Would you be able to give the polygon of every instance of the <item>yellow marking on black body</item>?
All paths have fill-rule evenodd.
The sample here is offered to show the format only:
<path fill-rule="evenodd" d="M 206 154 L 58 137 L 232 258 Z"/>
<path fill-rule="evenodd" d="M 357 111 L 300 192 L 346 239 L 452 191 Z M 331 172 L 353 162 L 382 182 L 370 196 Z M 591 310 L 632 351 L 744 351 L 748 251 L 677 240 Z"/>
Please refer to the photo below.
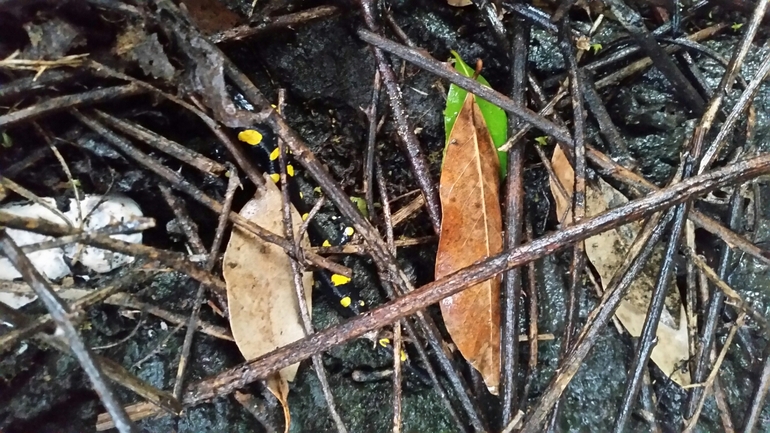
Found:
<path fill-rule="evenodd" d="M 355 232 L 354 228 L 349 226 L 344 229 L 344 234 L 347 236 L 352 236 Z"/>
<path fill-rule="evenodd" d="M 252 129 L 248 129 L 242 131 L 238 133 L 238 139 L 241 141 L 253 146 L 253 145 L 257 145 L 261 143 L 263 139 L 263 135 L 258 131 Z"/>
<path fill-rule="evenodd" d="M 272 173 L 274 174 L 270 174 L 271 181 L 272 179 L 274 183 L 278 183 L 280 180 L 280 175 L 277 173 Z"/>
<path fill-rule="evenodd" d="M 403 350 L 402 349 L 400 354 L 401 362 L 406 362 L 408 358 L 406 352 Z"/>
<path fill-rule="evenodd" d="M 269 157 L 270 161 L 274 161 L 279 158 L 280 153 L 280 149 L 276 147 L 270 154 Z"/>
<path fill-rule="evenodd" d="M 329 240 L 325 240 L 322 244 L 323 247 L 330 247 L 332 246 Z"/>
<path fill-rule="evenodd" d="M 391 342 L 389 338 L 382 338 L 378 340 L 379 344 L 383 347 L 387 347 Z"/>
<path fill-rule="evenodd" d="M 344 285 L 350 282 L 351 278 L 345 276 L 340 274 L 333 274 L 331 277 L 331 281 L 334 286 L 337 286 Z"/>
<path fill-rule="evenodd" d="M 286 166 L 287 174 L 291 177 L 293 177 L 295 175 L 295 171 L 293 165 L 289 164 Z"/>
<path fill-rule="evenodd" d="M 340 304 L 344 307 L 346 308 L 350 306 L 351 302 L 351 298 L 348 296 L 346 296 L 341 299 L 340 300 Z"/>
<path fill-rule="evenodd" d="M 303 213 L 301 217 L 303 221 L 305 221 L 309 218 L 309 214 L 307 213 Z"/>
<path fill-rule="evenodd" d="M 365 301 L 361 300 L 359 300 L 359 304 L 362 308 L 363 307 L 366 305 Z"/>
<path fill-rule="evenodd" d="M 300 191 L 299 194 L 300 199 L 304 199 L 304 193 Z"/>

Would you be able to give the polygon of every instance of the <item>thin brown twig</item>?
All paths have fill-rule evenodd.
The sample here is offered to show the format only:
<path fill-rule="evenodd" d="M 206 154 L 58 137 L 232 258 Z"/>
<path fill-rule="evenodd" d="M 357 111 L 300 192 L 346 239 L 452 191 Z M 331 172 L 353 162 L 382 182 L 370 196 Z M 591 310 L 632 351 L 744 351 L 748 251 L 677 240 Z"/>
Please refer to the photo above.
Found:
<path fill-rule="evenodd" d="M 183 320 L 175 327 L 166 334 L 146 355 L 137 361 L 132 365 L 132 368 L 140 368 L 148 360 L 152 357 L 161 352 L 166 348 L 167 344 L 171 337 L 181 330 L 187 322 L 186 318 Z M 134 420 L 138 420 L 135 417 Z"/>
<path fill-rule="evenodd" d="M 716 360 L 714 366 L 705 383 L 696 385 L 703 388 L 705 392 L 702 392 L 698 401 L 694 416 L 689 419 L 682 433 L 689 433 L 694 430 L 706 399 L 709 395 L 712 387 L 717 377 L 720 367 L 738 329 L 744 325 L 746 314 L 742 312 L 734 323 Z"/>
<path fill-rule="evenodd" d="M 375 213 L 374 202 L 374 166 L 377 129 L 377 108 L 381 86 L 380 72 L 375 67 L 375 72 L 373 80 L 371 100 L 369 106 L 364 110 L 369 123 L 368 127 L 366 151 L 363 180 L 363 189 L 365 196 L 366 204 L 370 219 L 374 217 Z"/>
<path fill-rule="evenodd" d="M 569 84 L 573 116 L 573 151 L 574 183 L 573 191 L 570 197 L 572 223 L 578 223 L 586 217 L 586 126 L 585 122 L 586 116 L 582 94 L 583 90 L 582 79 L 578 66 L 574 47 L 569 34 L 570 22 L 569 17 L 563 17 L 560 28 L 560 50 L 568 69 Z M 560 353 L 563 358 L 574 345 L 574 337 L 577 333 L 577 323 L 578 305 L 586 262 L 584 242 L 578 242 L 573 245 L 569 287 L 567 294 L 565 325 L 564 337 L 561 343 Z M 554 405 L 549 422 L 549 431 L 556 431 L 561 413 L 561 398 Z"/>
<path fill-rule="evenodd" d="M 17 111 L 0 116 L 0 131 L 18 124 L 35 120 L 39 118 L 53 113 L 63 111 L 75 107 L 103 102 L 111 100 L 135 95 L 145 91 L 134 84 L 127 84 L 108 88 L 92 90 L 77 94 L 55 97 Z"/>
<path fill-rule="evenodd" d="M 185 326 L 188 322 L 188 317 L 162 309 L 154 305 L 143 302 L 131 295 L 123 293 L 119 293 L 109 297 L 104 301 L 106 304 L 135 309 L 148 312 L 148 313 L 174 325 L 178 325 Z M 234 340 L 229 329 L 206 322 L 198 321 L 196 330 L 210 336 L 221 340 L 233 342 Z"/>
<path fill-rule="evenodd" d="M 346 244 L 341 246 L 321 247 L 312 247 L 311 250 L 319 254 L 355 254 L 365 256 L 369 254 L 366 245 L 362 244 Z M 394 246 L 397 248 L 427 244 L 437 242 L 437 236 L 425 236 L 418 238 L 403 238 L 394 240 Z"/>
<path fill-rule="evenodd" d="M 227 171 L 225 166 L 191 149 L 158 134 L 140 125 L 111 115 L 101 110 L 95 109 L 93 113 L 96 117 L 110 127 L 145 143 L 197 169 L 203 173 L 210 174 L 219 175 Z"/>
<path fill-rule="evenodd" d="M 393 325 L 394 330 L 393 347 L 393 373 L 392 377 L 393 387 L 392 407 L 393 413 L 392 433 L 400 433 L 402 426 L 402 386 L 401 343 L 401 322 L 398 322 Z M 386 240 L 390 252 L 395 256 L 396 250 L 391 212 L 390 206 L 390 202 L 387 191 L 387 187 L 380 161 L 378 159 L 375 176 L 380 193 L 380 201 L 382 204 L 383 220 L 385 228 Z"/>
<path fill-rule="evenodd" d="M 299 242 L 294 240 L 294 225 L 292 221 L 292 207 L 288 187 L 289 177 L 287 173 L 287 150 L 284 141 L 279 138 L 278 142 L 281 185 L 285 186 L 281 188 L 282 202 L 282 218 L 285 238 L 291 243 L 295 245 L 295 257 L 300 255 Z M 290 258 L 290 262 L 293 278 L 293 285 L 304 331 L 306 336 L 314 335 L 314 330 L 310 316 L 310 310 L 306 298 L 306 289 L 302 274 L 302 270 L 299 263 L 296 259 Z M 313 366 L 319 381 L 331 416 L 339 433 L 347 433 L 347 429 L 339 413 L 320 354 L 312 355 Z M 279 89 L 278 96 L 278 112 L 285 112 L 285 89 Z M 285 429 L 288 430 L 288 424 Z"/>
<path fill-rule="evenodd" d="M 158 187 L 165 201 L 174 214 L 176 224 L 181 229 L 190 245 L 192 252 L 199 255 L 206 254 L 206 250 L 200 237 L 198 225 L 192 220 L 187 210 L 183 201 L 174 195 L 170 188 L 161 183 Z"/>
<path fill-rule="evenodd" d="M 742 432 L 745 433 L 751 433 L 757 431 L 758 423 L 762 423 L 761 415 L 768 392 L 770 389 L 770 345 L 765 349 L 764 360 L 761 371 L 756 379 L 756 387 L 754 390 L 751 401 L 746 414 Z"/>
<path fill-rule="evenodd" d="M 527 289 L 528 322 L 528 331 L 529 353 L 526 376 L 521 396 L 528 396 L 536 375 L 538 360 L 538 300 L 536 260 L 527 264 L 528 290 Z M 525 223 L 526 241 L 531 241 L 535 238 L 531 220 L 526 218 Z M 514 416 L 523 415 L 523 411 L 520 408 Z M 513 419 L 507 422 L 512 423 Z"/>
<path fill-rule="evenodd" d="M 724 433 L 735 433 L 735 428 L 727 398 L 727 394 L 723 388 L 722 381 L 718 376 L 714 381 L 713 386 L 713 391 L 723 428 Z"/>
<path fill-rule="evenodd" d="M 209 40 L 216 44 L 239 41 L 248 38 L 255 37 L 272 32 L 278 29 L 289 28 L 307 23 L 312 21 L 331 17 L 339 13 L 339 7 L 324 5 L 297 12 L 275 17 L 267 17 L 261 22 L 242 25 L 209 36 Z"/>
<path fill-rule="evenodd" d="M 519 390 L 516 385 L 519 368 L 519 345 L 516 339 L 520 313 L 520 301 L 522 290 L 522 268 L 516 268 L 504 274 L 501 289 L 501 318 L 502 328 L 500 336 L 501 360 L 500 392 L 502 408 L 501 415 L 501 424 L 508 424 L 519 410 Z M 519 246 L 522 242 L 522 233 L 524 217 L 524 147 L 518 144 L 507 151 L 508 157 L 507 180 L 505 186 L 505 223 L 504 248 L 509 249 Z M 512 62 L 512 74 L 511 100 L 522 106 L 526 106 L 527 77 L 530 29 L 523 20 L 517 18 L 513 20 L 512 49 L 508 54 Z M 517 118 L 511 117 L 508 123 L 509 133 L 523 126 Z"/>

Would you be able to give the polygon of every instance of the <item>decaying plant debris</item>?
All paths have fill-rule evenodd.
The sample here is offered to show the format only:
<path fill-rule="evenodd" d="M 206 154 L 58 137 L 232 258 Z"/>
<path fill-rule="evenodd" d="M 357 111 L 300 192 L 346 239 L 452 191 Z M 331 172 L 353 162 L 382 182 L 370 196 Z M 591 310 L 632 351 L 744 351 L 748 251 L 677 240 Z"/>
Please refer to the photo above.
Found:
<path fill-rule="evenodd" d="M 0 431 L 180 431 L 522 431 L 753 431 L 767 427 L 763 412 L 770 381 L 766 313 L 770 300 L 765 174 L 769 173 L 767 96 L 766 1 L 677 3 L 675 11 L 656 1 L 551 2 L 473 1 L 244 2 L 87 0 L 60 2 L 0 1 L 0 201 L 54 197 L 60 208 L 78 195 L 120 193 L 135 199 L 155 224 L 121 222 L 103 232 L 0 213 L 0 253 L 17 268 L 24 281 L 0 282 L 0 291 L 38 296 L 39 301 L 18 311 L 0 303 Z M 450 82 L 503 109 L 508 113 L 508 169 L 500 189 L 504 247 L 490 250 L 485 258 L 434 280 L 435 249 L 442 222 L 438 184 L 444 146 L 443 101 Z M 358 286 L 370 312 L 345 320 L 321 294 L 314 294 L 312 314 L 301 312 L 305 337 L 251 360 L 240 358 L 228 329 L 228 293 L 218 265 L 233 226 L 289 258 L 283 281 L 301 291 L 303 272 L 324 269 Z M 236 137 L 238 130 L 259 125 L 279 140 L 276 177 L 289 179 L 288 157 L 319 200 L 307 221 L 340 214 L 355 233 L 354 244 L 317 248 L 294 236 L 288 192 L 280 200 L 281 224 L 268 230 L 233 211 L 266 186 L 265 169 Z M 495 398 L 457 351 L 434 304 L 484 282 L 500 280 L 500 391 Z M 35 271 L 26 256 L 40 245 L 18 247 L 4 230 L 7 226 L 136 257 L 133 264 L 102 277 L 76 271 L 77 278 L 50 282 Z M 671 280 L 676 282 L 688 325 L 689 357 L 678 372 L 694 385 L 679 387 L 649 361 Z M 640 337 L 633 340 L 611 321 L 633 282 L 655 250 L 663 255 L 654 277 Z M 640 227 L 612 278 L 595 279 L 599 265 L 586 256 L 582 241 L 633 222 Z M 549 161 L 557 142 L 571 165 L 571 222 L 560 225 L 548 184 L 555 173 Z M 288 394 L 292 425 L 263 383 L 282 368 L 302 363 Z M 587 195 L 601 184 L 630 199 L 597 216 L 587 209 Z M 482 59 L 489 88 L 446 64 L 454 49 L 466 60 Z M 144 229 L 143 244 L 129 244 L 108 235 Z M 87 295 L 64 302 L 53 287 Z M 392 349 L 384 355 L 365 336 Z M 538 334 L 556 334 L 555 341 L 538 341 Z M 354 250 L 355 257 L 327 253 Z"/>

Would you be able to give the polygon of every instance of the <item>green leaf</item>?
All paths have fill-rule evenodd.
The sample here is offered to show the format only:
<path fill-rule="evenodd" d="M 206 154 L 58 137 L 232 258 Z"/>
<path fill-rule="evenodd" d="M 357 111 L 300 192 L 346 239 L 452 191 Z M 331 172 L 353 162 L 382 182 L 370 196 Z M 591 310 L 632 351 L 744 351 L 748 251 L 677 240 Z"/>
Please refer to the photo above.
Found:
<path fill-rule="evenodd" d="M 367 207 L 365 199 L 360 197 L 355 196 L 351 196 L 350 199 L 356 206 L 357 208 L 364 218 L 369 218 L 368 208 Z"/>
<path fill-rule="evenodd" d="M 497 106 L 481 98 L 476 99 L 495 146 L 499 148 L 506 142 L 508 129 L 506 112 Z M 466 90 L 451 84 L 447 96 L 447 100 L 444 115 L 445 132 L 448 139 L 455 122 L 458 114 L 468 93 Z M 460 73 L 468 77 L 472 77 L 475 70 L 465 63 L 456 51 L 450 51 L 455 58 L 455 69 Z M 501 178 L 504 178 L 507 172 L 507 152 L 497 152 L 500 162 Z M 484 86 L 491 87 L 489 83 L 483 76 L 480 75 L 475 79 Z"/>
<path fill-rule="evenodd" d="M 4 131 L 2 131 L 1 136 L 0 142 L 0 146 L 1 146 L 5 148 L 11 148 L 13 145 L 13 140 L 10 135 L 9 135 Z"/>

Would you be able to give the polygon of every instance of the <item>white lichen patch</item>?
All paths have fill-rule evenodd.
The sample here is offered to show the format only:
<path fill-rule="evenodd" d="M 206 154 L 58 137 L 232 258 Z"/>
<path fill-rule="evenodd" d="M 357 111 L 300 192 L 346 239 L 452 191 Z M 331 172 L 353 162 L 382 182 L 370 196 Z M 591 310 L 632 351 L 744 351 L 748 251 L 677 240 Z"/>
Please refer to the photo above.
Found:
<path fill-rule="evenodd" d="M 129 220 L 143 215 L 137 203 L 127 197 L 115 195 L 106 197 L 94 195 L 89 195 L 80 200 L 80 213 L 77 200 L 71 199 L 68 211 L 60 215 L 50 209 L 56 209 L 56 204 L 53 198 L 43 198 L 41 203 L 12 203 L 0 207 L 0 211 L 19 216 L 40 219 L 59 224 L 68 224 L 86 231 L 90 231 Z M 38 271 L 49 280 L 54 281 L 71 274 L 69 263 L 78 262 L 95 273 L 105 273 L 132 262 L 133 257 L 75 243 L 67 246 L 28 253 L 27 256 Z M 20 246 L 29 245 L 51 240 L 52 237 L 21 230 L 7 229 L 9 236 Z M 14 308 L 19 308 L 34 300 L 33 296 L 14 293 L 0 293 L 0 301 Z M 0 262 L 0 280 L 13 280 L 22 277 L 7 258 L 1 257 Z M 113 235 L 113 238 L 132 243 L 142 243 L 142 233 L 129 234 Z"/>

